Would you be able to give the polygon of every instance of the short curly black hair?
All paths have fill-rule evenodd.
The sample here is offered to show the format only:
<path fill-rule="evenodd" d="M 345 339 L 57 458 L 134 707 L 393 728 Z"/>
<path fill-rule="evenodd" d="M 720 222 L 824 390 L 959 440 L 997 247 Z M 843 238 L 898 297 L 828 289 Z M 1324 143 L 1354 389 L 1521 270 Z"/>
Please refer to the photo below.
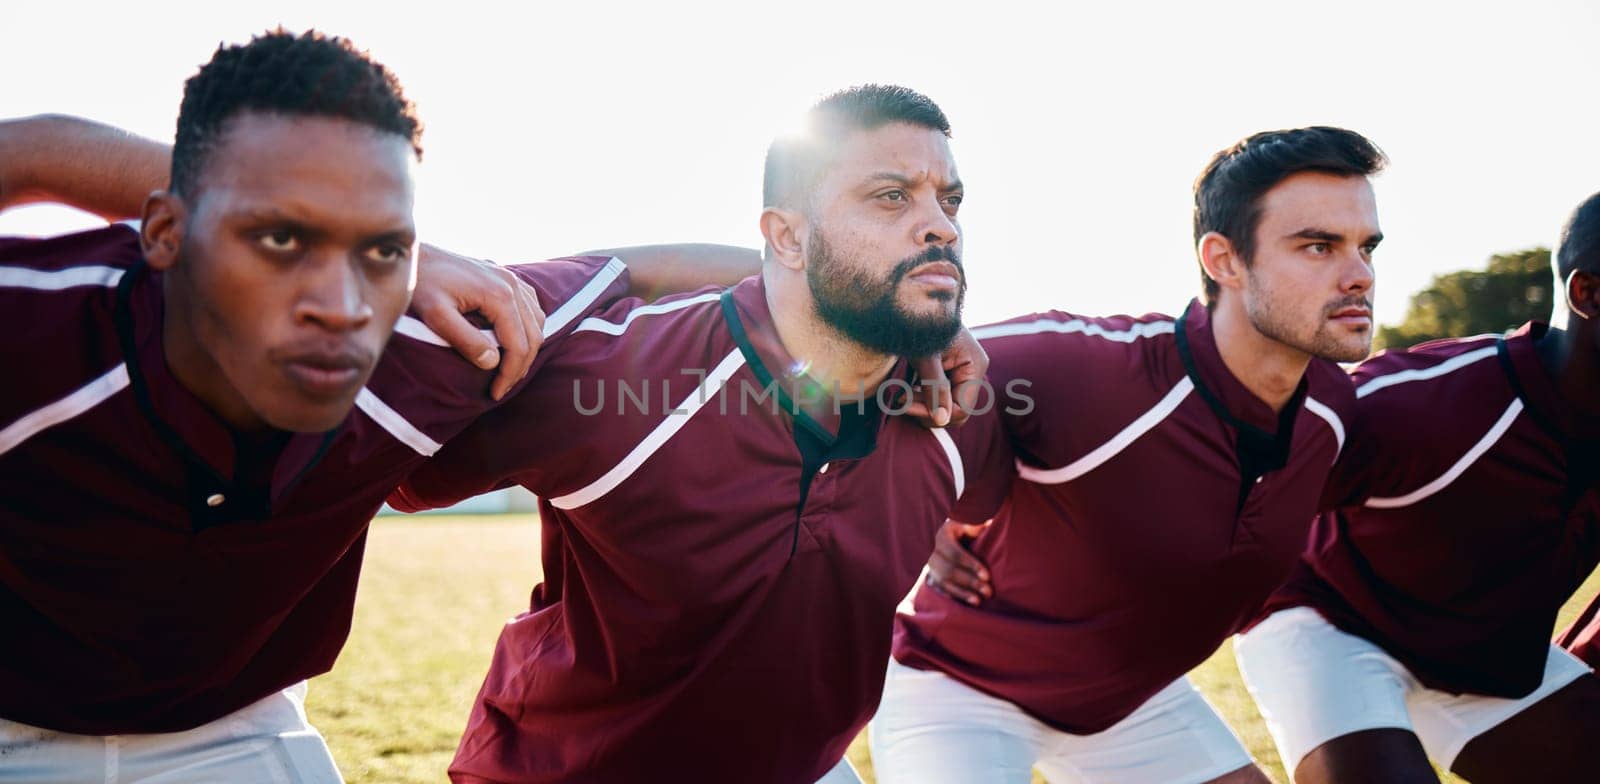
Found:
<path fill-rule="evenodd" d="M 279 28 L 253 38 L 247 45 L 220 45 L 209 62 L 186 82 L 172 154 L 171 189 L 182 196 L 192 197 L 206 160 L 221 138 L 230 119 L 244 111 L 344 119 L 398 135 L 408 140 L 420 160 L 421 123 L 393 73 L 355 48 L 349 40 L 312 31 L 297 35 Z"/>

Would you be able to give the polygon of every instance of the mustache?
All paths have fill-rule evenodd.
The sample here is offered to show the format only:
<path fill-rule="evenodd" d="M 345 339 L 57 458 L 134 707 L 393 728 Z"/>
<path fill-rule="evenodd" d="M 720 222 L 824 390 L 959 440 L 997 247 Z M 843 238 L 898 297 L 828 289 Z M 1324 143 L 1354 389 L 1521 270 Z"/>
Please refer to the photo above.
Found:
<path fill-rule="evenodd" d="M 1371 311 L 1372 307 L 1372 301 L 1370 297 L 1365 295 L 1352 295 L 1330 303 L 1325 308 L 1325 314 L 1330 315 L 1340 310 L 1351 307 L 1361 307 Z"/>
<path fill-rule="evenodd" d="M 919 267 L 930 263 L 942 261 L 951 263 L 956 267 L 960 275 L 961 285 L 965 287 L 965 271 L 958 253 L 952 247 L 939 245 L 930 247 L 922 253 L 899 262 L 892 271 L 890 279 L 897 283 L 912 271 Z"/>

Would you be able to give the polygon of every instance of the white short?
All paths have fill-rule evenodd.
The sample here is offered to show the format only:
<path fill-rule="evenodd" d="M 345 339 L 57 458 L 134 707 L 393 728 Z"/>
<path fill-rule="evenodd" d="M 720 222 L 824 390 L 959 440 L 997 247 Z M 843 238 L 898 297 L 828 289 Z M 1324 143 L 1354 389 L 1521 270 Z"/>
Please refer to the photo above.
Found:
<path fill-rule="evenodd" d="M 1337 737 L 1365 730 L 1391 728 L 1414 731 L 1431 760 L 1448 769 L 1469 741 L 1591 671 L 1584 663 L 1552 644 L 1541 686 L 1521 699 L 1455 694 L 1424 687 L 1407 668 L 1374 643 L 1339 630 L 1314 609 L 1299 607 L 1277 612 L 1234 641 L 1238 667 L 1290 772 L 1312 751 Z"/>
<path fill-rule="evenodd" d="M 241 782 L 283 784 L 337 784 L 342 780 L 322 736 L 308 723 L 304 709 L 305 686 L 303 682 L 192 730 L 172 733 L 93 736 L 62 733 L 0 719 L 0 783 L 103 782 L 107 784 L 186 784 L 204 782 Z"/>
<path fill-rule="evenodd" d="M 1176 784 L 1205 782 L 1252 764 L 1252 759 L 1239 740 L 1186 678 L 1172 683 L 1116 725 L 1093 735 L 1074 735 L 1049 727 L 1008 701 L 984 693 L 939 672 L 919 670 L 890 661 L 882 705 L 868 728 L 874 768 L 879 784 L 967 784 L 971 783 L 1029 784 L 1034 767 L 1052 784 L 1071 782 L 1115 782 L 1119 784 Z"/>

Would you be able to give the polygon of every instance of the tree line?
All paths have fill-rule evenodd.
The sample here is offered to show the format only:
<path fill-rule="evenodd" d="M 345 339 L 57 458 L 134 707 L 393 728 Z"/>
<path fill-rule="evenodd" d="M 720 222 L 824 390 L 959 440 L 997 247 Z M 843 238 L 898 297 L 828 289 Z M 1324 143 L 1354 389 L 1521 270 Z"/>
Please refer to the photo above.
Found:
<path fill-rule="evenodd" d="M 1491 256 L 1485 269 L 1459 271 L 1435 276 L 1428 287 L 1413 295 L 1404 321 L 1400 325 L 1379 327 L 1373 349 L 1404 348 L 1434 339 L 1506 332 L 1530 320 L 1549 320 L 1554 296 L 1550 250 L 1544 246 Z"/>

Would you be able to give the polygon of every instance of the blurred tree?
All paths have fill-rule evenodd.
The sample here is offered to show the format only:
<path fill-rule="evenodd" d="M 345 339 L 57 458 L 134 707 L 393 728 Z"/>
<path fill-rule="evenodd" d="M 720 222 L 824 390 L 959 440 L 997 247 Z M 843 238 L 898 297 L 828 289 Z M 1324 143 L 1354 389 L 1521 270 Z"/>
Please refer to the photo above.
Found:
<path fill-rule="evenodd" d="M 1550 318 L 1552 302 L 1552 277 L 1549 248 L 1538 248 L 1491 256 L 1486 271 L 1467 270 L 1436 276 L 1428 287 L 1413 296 L 1405 320 L 1398 326 L 1380 327 L 1376 336 L 1374 349 L 1409 347 L 1432 339 L 1504 332 L 1532 319 L 1544 320 Z"/>

